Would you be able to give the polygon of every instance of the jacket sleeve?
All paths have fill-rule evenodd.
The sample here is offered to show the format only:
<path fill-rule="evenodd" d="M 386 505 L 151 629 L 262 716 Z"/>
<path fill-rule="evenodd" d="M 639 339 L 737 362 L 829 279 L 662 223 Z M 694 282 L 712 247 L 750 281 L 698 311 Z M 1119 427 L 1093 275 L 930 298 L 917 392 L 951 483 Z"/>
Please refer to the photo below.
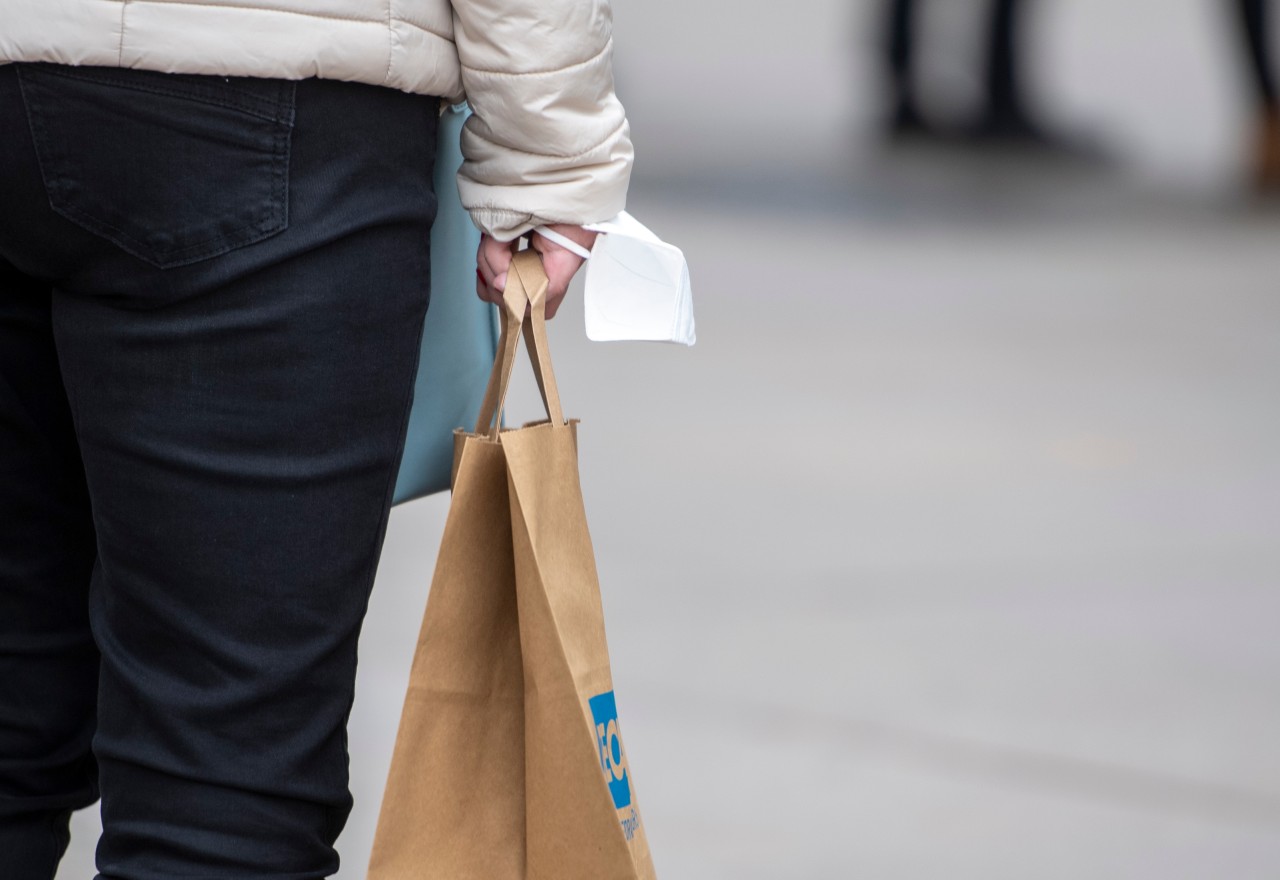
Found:
<path fill-rule="evenodd" d="M 612 73 L 612 21 L 609 0 L 452 0 L 455 39 L 462 67 L 463 85 L 473 112 L 462 133 L 463 164 L 457 177 L 461 199 L 477 226 L 500 240 L 510 240 L 544 223 L 584 224 L 608 219 L 623 209 L 633 157 L 626 115 L 615 94 Z"/>

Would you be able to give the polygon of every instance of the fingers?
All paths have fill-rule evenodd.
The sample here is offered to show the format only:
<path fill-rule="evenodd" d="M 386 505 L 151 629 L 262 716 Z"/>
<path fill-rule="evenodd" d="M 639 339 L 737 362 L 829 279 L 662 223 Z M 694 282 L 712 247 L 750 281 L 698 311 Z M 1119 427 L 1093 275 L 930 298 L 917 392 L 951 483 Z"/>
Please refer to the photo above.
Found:
<path fill-rule="evenodd" d="M 570 283 L 584 261 L 581 257 L 565 248 L 535 233 L 531 237 L 531 245 L 541 256 L 548 278 L 548 288 L 545 313 L 548 319 L 553 318 L 566 294 Z M 516 251 L 517 241 L 500 242 L 487 235 L 483 235 L 477 254 L 477 296 L 484 301 L 500 305 L 512 257 Z M 556 225 L 551 228 L 590 250 L 597 234 L 575 226 Z"/>
<path fill-rule="evenodd" d="M 563 247 L 535 233 L 531 238 L 531 246 L 541 254 L 544 267 L 548 277 L 548 289 L 546 303 L 546 316 L 549 320 L 554 317 L 566 294 L 571 281 L 584 262 L 583 258 Z M 556 225 L 550 228 L 589 249 L 594 242 L 596 234 L 576 226 Z"/>
<path fill-rule="evenodd" d="M 534 247 L 542 253 L 543 265 L 548 277 L 548 287 L 545 312 L 548 319 L 553 318 L 566 294 L 570 283 L 583 262 L 582 258 L 551 243 L 545 251 L 535 243 Z M 544 242 L 540 237 L 534 241 Z"/>
<path fill-rule="evenodd" d="M 517 242 L 500 242 L 487 235 L 482 235 L 481 241 L 477 254 L 477 295 L 484 301 L 500 305 L 512 256 L 515 251 Z"/>

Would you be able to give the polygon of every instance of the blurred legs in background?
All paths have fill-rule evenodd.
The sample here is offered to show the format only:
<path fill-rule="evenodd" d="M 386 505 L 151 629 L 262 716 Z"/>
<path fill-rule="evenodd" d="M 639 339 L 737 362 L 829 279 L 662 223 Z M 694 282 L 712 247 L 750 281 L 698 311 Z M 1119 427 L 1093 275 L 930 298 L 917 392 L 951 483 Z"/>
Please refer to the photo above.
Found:
<path fill-rule="evenodd" d="M 1018 34 L 1018 21 L 1022 0 L 992 0 L 988 36 L 985 77 L 985 109 L 979 124 L 980 134 L 1008 137 L 1041 137 L 1041 129 L 1033 123 L 1027 110 L 1020 84 L 1020 64 Z"/>
<path fill-rule="evenodd" d="M 1280 190 L 1280 104 L 1277 95 L 1269 31 L 1270 16 L 1267 0 L 1236 0 L 1256 101 L 1252 169 L 1254 183 L 1259 189 L 1271 191 Z"/>
<path fill-rule="evenodd" d="M 931 121 L 922 108 L 916 78 L 919 66 L 918 20 L 921 4 L 916 0 L 887 0 L 886 62 L 892 108 L 889 121 L 889 133 L 895 137 L 919 135 L 944 138 L 957 135 L 976 142 L 1000 142 L 1043 147 L 1061 147 L 1067 145 L 1039 124 L 1022 87 L 1024 63 L 1021 41 L 1024 0 L 991 0 L 986 24 L 985 57 L 982 67 L 982 105 L 974 119 L 958 131 L 951 132 Z"/>
<path fill-rule="evenodd" d="M 915 13 L 917 5 L 915 0 L 888 0 L 887 54 L 886 58 L 891 92 L 892 110 L 889 126 L 891 134 L 900 135 L 919 132 L 926 127 L 921 114 L 913 76 L 913 59 L 915 44 Z"/>

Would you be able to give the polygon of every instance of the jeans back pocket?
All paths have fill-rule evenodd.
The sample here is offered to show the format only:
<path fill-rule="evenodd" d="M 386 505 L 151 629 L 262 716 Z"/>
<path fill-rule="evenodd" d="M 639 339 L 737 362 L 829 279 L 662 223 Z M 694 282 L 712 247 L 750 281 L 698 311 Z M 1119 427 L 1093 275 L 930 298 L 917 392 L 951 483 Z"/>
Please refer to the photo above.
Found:
<path fill-rule="evenodd" d="M 157 267 L 168 268 L 197 262 L 267 238 L 287 228 L 289 151 L 293 123 L 295 83 L 282 80 L 161 73 L 130 69 L 20 63 L 18 71 L 30 127 L 50 205 L 59 214 Z"/>

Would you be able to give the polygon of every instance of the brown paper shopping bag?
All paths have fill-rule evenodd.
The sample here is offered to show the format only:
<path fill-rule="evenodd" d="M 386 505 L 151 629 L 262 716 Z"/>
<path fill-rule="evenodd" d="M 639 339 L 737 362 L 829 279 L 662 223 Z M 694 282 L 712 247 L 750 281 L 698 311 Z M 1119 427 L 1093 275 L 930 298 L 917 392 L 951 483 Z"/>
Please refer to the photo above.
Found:
<path fill-rule="evenodd" d="M 536 253 L 525 250 L 515 256 L 504 295 L 506 312 L 498 353 L 475 432 L 456 434 L 453 495 L 413 665 L 369 869 L 369 880 L 653 880 L 654 871 L 618 726 L 596 569 L 578 479 L 576 423 L 564 420 L 548 353 L 545 320 L 546 277 Z M 522 334 L 550 420 L 511 431 L 496 427 Z"/>

